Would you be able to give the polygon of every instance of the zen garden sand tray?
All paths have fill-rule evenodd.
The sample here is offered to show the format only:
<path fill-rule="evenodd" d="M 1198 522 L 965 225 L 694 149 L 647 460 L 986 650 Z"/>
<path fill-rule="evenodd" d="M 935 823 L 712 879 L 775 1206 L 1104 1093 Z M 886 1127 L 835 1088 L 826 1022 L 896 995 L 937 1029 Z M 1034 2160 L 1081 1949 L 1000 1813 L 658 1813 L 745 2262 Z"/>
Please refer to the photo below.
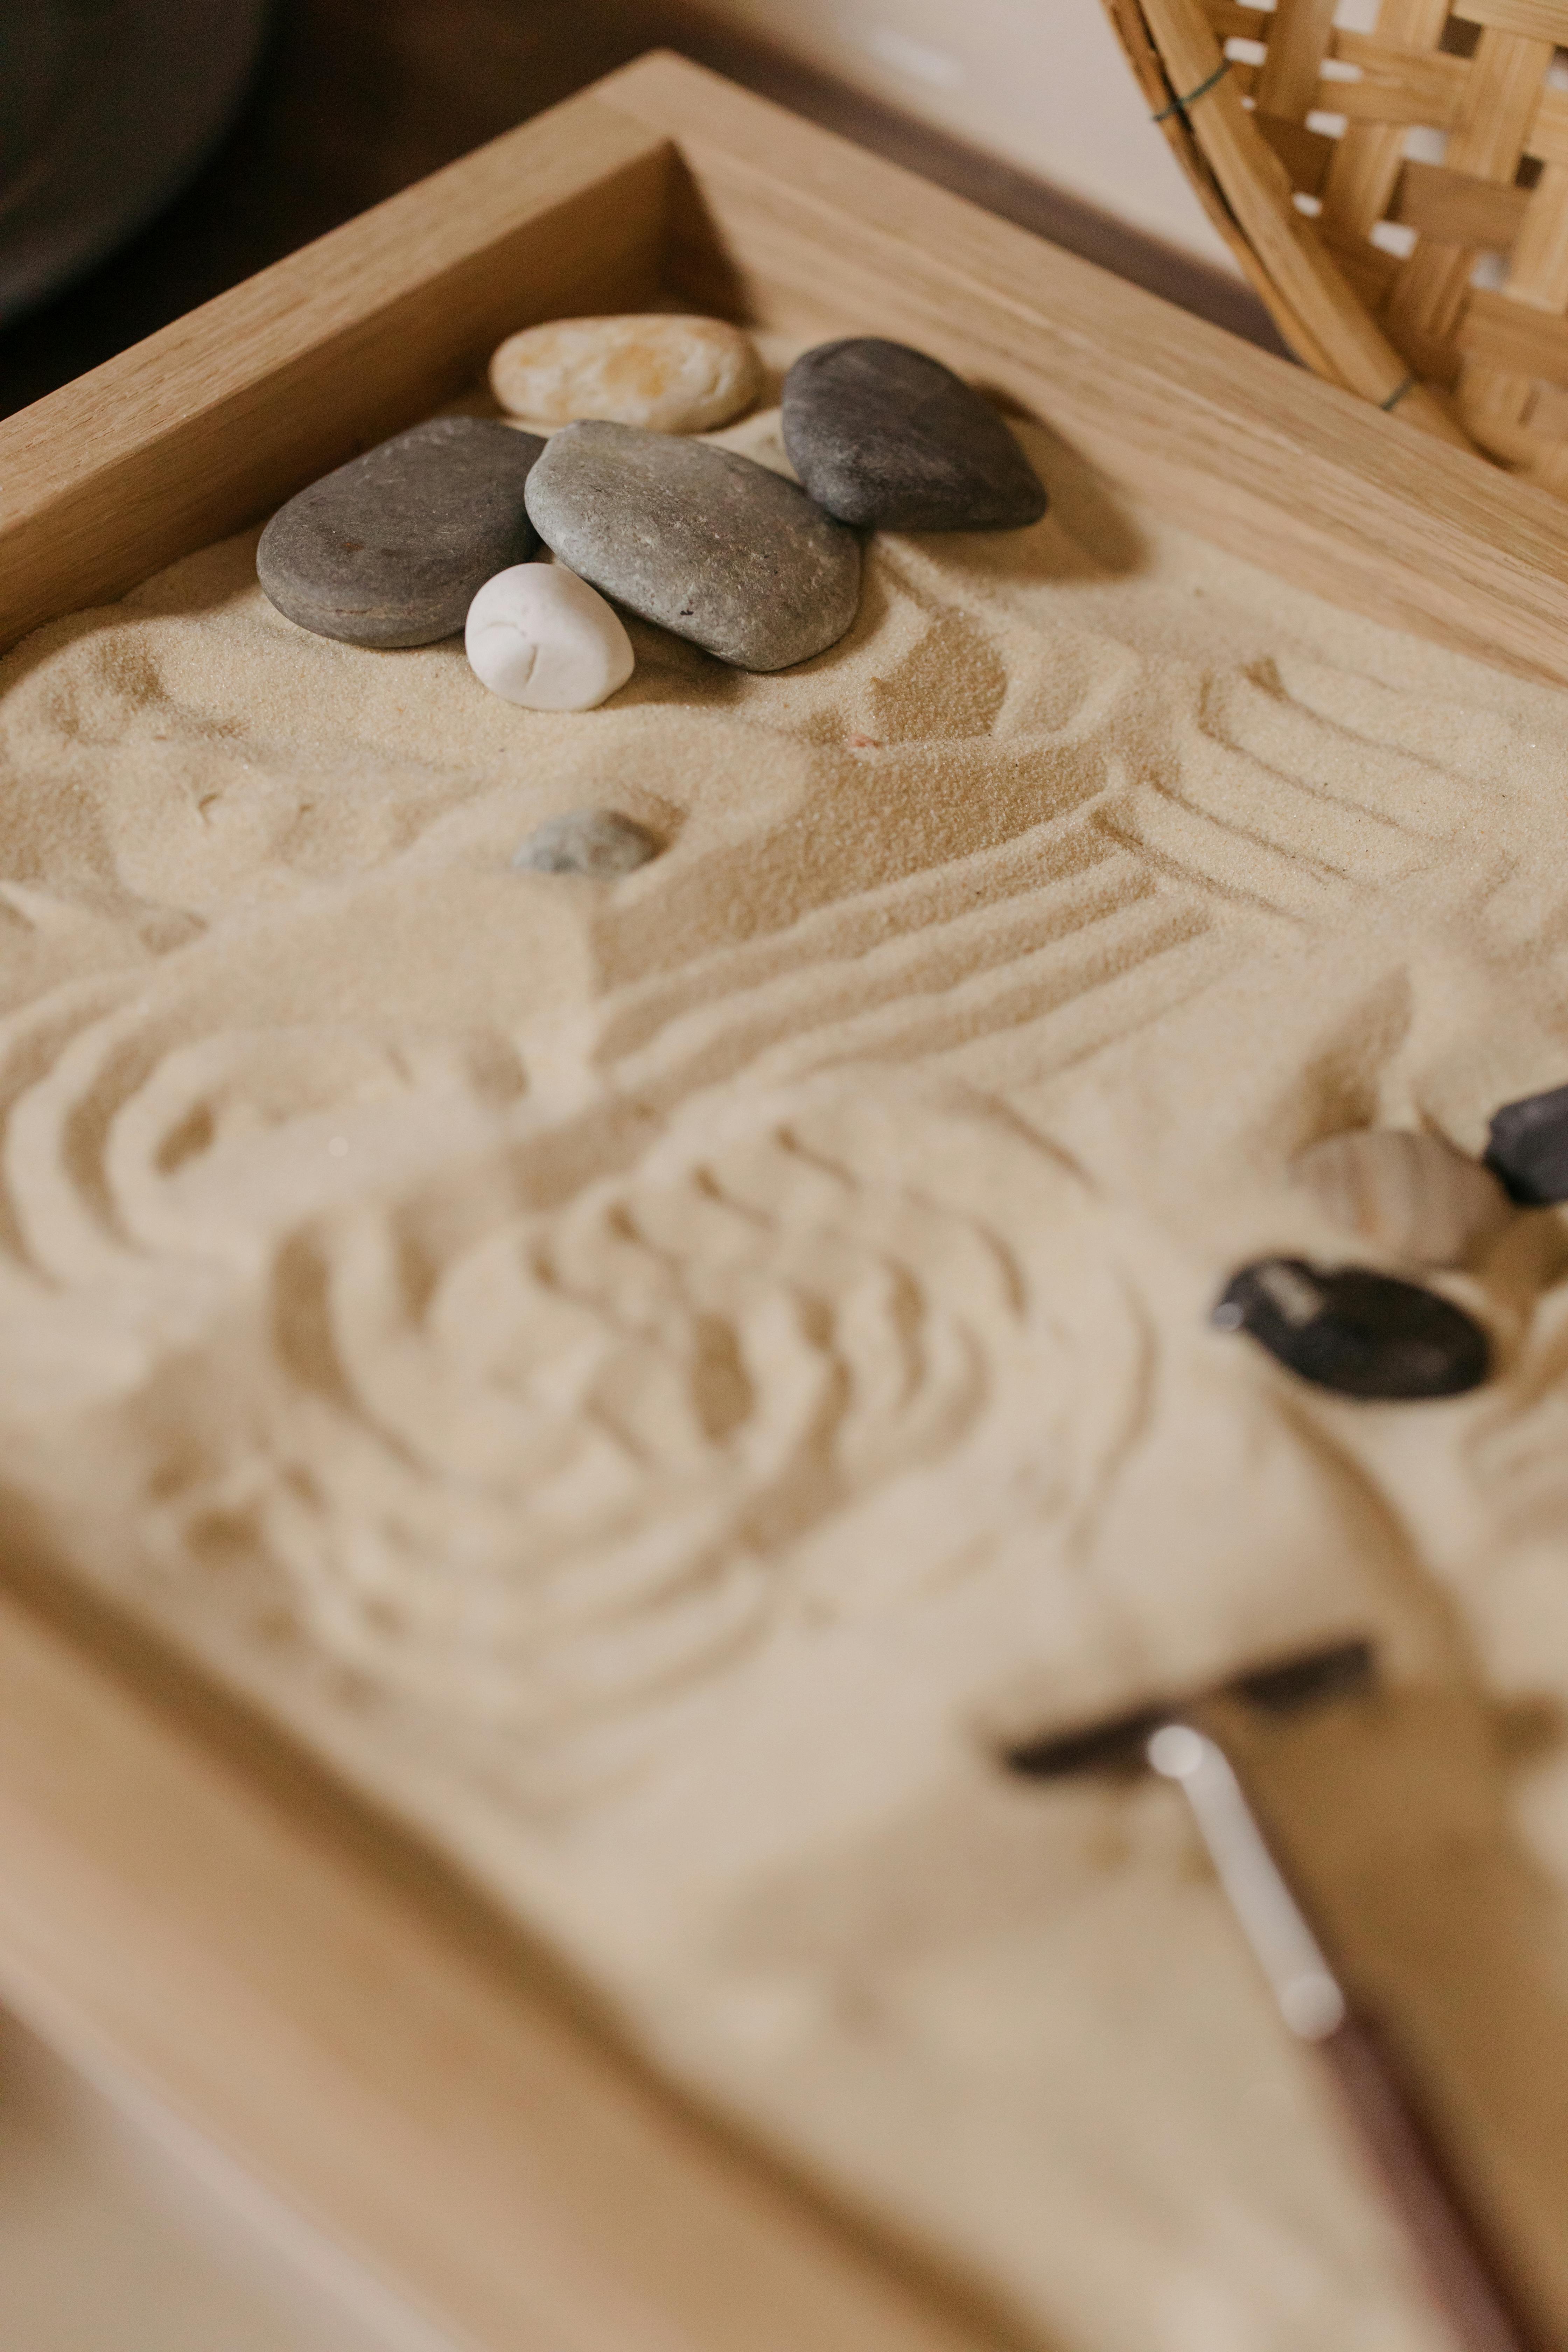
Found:
<path fill-rule="evenodd" d="M 1227 2260 L 1170 2291 L 1155 2338 L 1107 2271 L 1107 2328 L 1080 2291 L 1069 2335 L 927 2225 L 823 2185 L 824 2168 L 700 2089 L 678 2032 L 659 2063 L 634 2053 L 615 2003 L 485 1896 L 483 1853 L 422 1834 L 418 1805 L 305 1721 L 212 1640 L 54 1565 L 41 1523 L 19 1505 L 0 1545 L 0 1995 L 63 2048 L 144 2086 L 458 2339 L 504 2352 L 1079 2352 L 1263 2342 L 1226 2300 Z M 1435 699 L 1458 667 L 1525 761 L 1568 680 L 1568 509 L 1557 499 L 673 58 L 653 56 L 335 232 L 0 427 L 0 643 L 134 590 L 154 572 L 258 520 L 324 470 L 471 390 L 502 335 L 557 316 L 685 305 L 787 339 L 883 334 L 937 355 L 1049 432 L 1063 482 L 1101 481 L 1210 544 L 1182 559 L 1194 614 L 1236 556 L 1340 609 L 1321 621 L 1343 656 L 1352 614 L 1425 641 L 1386 656 Z M 1487 2146 L 1489 2189 L 1521 2221 L 1543 2293 L 1568 2294 L 1544 2210 L 1566 2037 L 1560 1991 L 1516 1969 L 1537 1899 L 1484 1825 L 1463 1849 L 1465 1987 L 1438 1984 L 1413 2031 L 1439 2059 L 1476 1989 L 1535 2031 L 1528 2082 L 1482 2033 L 1448 2090 Z M 1328 831 L 1313 858 L 1280 856 L 1265 804 L 1241 847 L 1249 887 L 1219 889 L 1226 922 L 1310 920 L 1348 884 Z M 1472 1753 L 1477 1713 L 1420 1660 L 1448 1656 L 1443 1602 L 1389 1640 L 1415 1675 L 1388 1715 L 1443 1760 Z M 1331 2182 L 1325 2211 L 1371 2279 L 1365 2352 L 1420 2352 L 1441 2340 L 1405 2300 L 1387 2232 Z M 1150 898 L 1203 853 L 1204 814 L 1134 777 Z M 1322 1522 L 1326 1633 L 1353 1630 L 1357 1542 L 1383 1543 L 1382 1506 L 1364 1499 Z M 1157 1615 L 1210 1542 L 1244 1543 L 1246 1525 L 1189 1525 L 1178 1502 L 1159 1524 L 1170 1575 L 1142 1596 Z M 1312 1769 L 1345 1818 L 1412 1804 L 1432 1776 L 1374 1791 L 1329 1741 Z M 1398 797 L 1384 817 L 1357 810 L 1344 855 L 1398 882 L 1409 842 Z M 1529 1050 L 1500 1042 L 1495 1101 L 1559 1081 L 1544 1030 Z M 1021 1809 L 981 1894 L 1065 1838 Z M 1092 936 L 1094 860 L 1130 855 L 1110 808 L 1062 923 Z M 1299 716 L 1263 660 L 1234 688 L 1266 730 Z M 994 1278 L 949 1220 L 933 1222 L 961 1291 Z M 987 1998 L 942 2024 L 984 2071 Z M 1180 1678 L 1220 1662 L 1202 1628 L 1157 1664 Z M 1289 1542 L 1293 1472 L 1242 1495 L 1285 1497 L 1259 1543 Z M 1039 1148 L 1005 1121 L 988 1129 L 998 1167 Z M 1232 2250 L 1255 2282 L 1285 2275 L 1263 2242 Z M 1510 1734 L 1522 1754 L 1552 1727 L 1521 1704 Z M 1152 2179 L 1181 2176 L 1191 2153 L 1177 2140 L 1151 2157 Z M 1147 2046 L 1175 2051 L 1184 2029 L 1175 1997 Z M 1352 1906 L 1397 1942 L 1373 1879 Z M 1247 1342 L 1200 1336 L 1230 1381 Z M 1274 2066 L 1274 2040 L 1248 2009 L 1236 2029 Z M 1427 770 L 1402 752 L 1400 791 L 1418 803 Z M 752 2021 L 761 2047 L 791 2016 L 763 2006 Z M 1047 937 L 1031 969 L 1066 997 Z M 982 1727 L 997 1738 L 1032 1729 L 1018 1710 Z M 1342 740 L 1376 735 L 1371 698 Z M 1226 712 L 1196 709 L 1193 729 L 1224 735 Z M 1479 1095 L 1457 1119 L 1479 1150 Z M 931 987 L 961 996 L 963 962 Z M 973 1110 L 951 1113 L 961 1159 Z M 1106 1042 L 1087 1015 L 1079 1056 Z"/>

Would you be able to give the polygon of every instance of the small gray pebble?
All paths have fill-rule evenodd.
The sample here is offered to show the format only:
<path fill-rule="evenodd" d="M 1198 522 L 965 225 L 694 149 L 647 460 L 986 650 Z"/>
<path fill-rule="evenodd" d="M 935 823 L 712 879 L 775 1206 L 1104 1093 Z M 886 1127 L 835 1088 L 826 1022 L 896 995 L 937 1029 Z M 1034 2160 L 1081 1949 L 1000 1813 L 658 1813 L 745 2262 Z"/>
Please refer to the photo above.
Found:
<path fill-rule="evenodd" d="M 584 809 L 552 817 L 540 825 L 513 856 L 513 866 L 540 872 L 578 874 L 600 879 L 614 879 L 634 871 L 658 855 L 660 845 L 641 825 L 612 810 Z"/>
<path fill-rule="evenodd" d="M 1024 527 L 1039 520 L 1047 509 L 1047 494 L 1016 439 L 991 404 L 949 368 L 910 347 L 878 338 L 849 338 L 816 347 L 794 362 L 784 382 L 782 417 L 783 440 L 800 481 L 814 500 L 847 524 L 900 530 L 971 530 Z"/>
<path fill-rule="evenodd" d="M 542 438 L 489 420 L 456 417 L 434 420 L 393 437 L 307 487 L 276 513 L 262 533 L 257 554 L 258 579 L 269 600 L 293 622 L 323 635 L 378 648 L 424 645 L 462 631 L 470 602 L 488 578 L 534 555 L 539 541 L 525 510 L 524 482 L 545 445 Z"/>
<path fill-rule="evenodd" d="M 825 651 L 848 630 L 858 608 L 861 559 L 858 540 L 821 510 L 794 484 L 735 452 L 695 441 L 604 421 L 574 423 L 553 435 L 527 483 L 528 511 L 545 541 L 572 570 L 630 609 L 742 669 L 777 671 Z"/>

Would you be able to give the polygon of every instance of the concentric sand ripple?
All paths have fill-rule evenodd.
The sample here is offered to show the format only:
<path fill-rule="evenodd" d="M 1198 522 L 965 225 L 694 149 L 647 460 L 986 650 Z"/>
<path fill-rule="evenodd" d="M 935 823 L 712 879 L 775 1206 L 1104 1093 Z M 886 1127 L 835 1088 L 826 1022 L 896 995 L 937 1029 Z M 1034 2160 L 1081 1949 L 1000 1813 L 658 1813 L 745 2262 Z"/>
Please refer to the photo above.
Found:
<path fill-rule="evenodd" d="M 1050 1151 L 994 1112 L 887 1074 L 871 1091 L 831 1079 L 727 1106 L 696 1105 L 622 1175 L 590 1181 L 558 1206 L 531 1207 L 525 1153 L 378 1208 L 361 1205 L 314 1220 L 278 1252 L 265 1323 L 231 1354 L 218 1385 L 226 1399 L 201 1472 L 163 1503 L 187 1556 L 235 1541 L 275 1562 L 316 1637 L 378 1687 L 543 1729 L 615 1709 L 706 1674 L 788 1612 L 862 1609 L 952 1570 L 1001 1517 L 1071 1510 L 1105 1452 L 1074 1358 L 1084 1338 L 1053 1318 L 1048 1263 L 1093 1207 L 1078 1181 Z"/>

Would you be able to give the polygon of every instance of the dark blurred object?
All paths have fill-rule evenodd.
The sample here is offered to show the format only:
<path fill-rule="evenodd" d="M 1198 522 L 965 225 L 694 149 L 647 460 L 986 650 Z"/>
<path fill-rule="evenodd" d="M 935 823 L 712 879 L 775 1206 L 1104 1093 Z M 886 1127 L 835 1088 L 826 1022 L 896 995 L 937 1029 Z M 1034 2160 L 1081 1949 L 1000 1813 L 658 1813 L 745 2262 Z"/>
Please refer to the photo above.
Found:
<path fill-rule="evenodd" d="M 0 0 L 0 320 L 11 320 L 57 291 L 143 226 L 205 162 L 232 121 L 258 60 L 269 0 Z"/>
<path fill-rule="evenodd" d="M 0 334 L 0 415 L 22 407 L 304 243 L 653 47 L 672 47 L 1009 218 L 1258 340 L 1273 340 L 1262 312 L 1247 290 L 1002 163 L 919 124 L 722 26 L 689 0 L 274 0 L 272 36 L 246 112 L 203 176 L 132 245 L 45 309 Z M 39 7 L 43 0 L 0 0 L 0 26 L 16 11 Z"/>
<path fill-rule="evenodd" d="M 271 262 L 640 52 L 648 39 L 598 0 L 275 0 L 268 44 L 246 109 L 205 171 L 140 236 L 46 307 L 0 331 L 0 415 L 26 405 Z M 8 50 L 10 20 L 43 12 L 44 0 L 0 0 L 0 24 Z M 205 0 L 207 14 L 251 15 L 247 0 Z M 74 0 L 76 9 L 103 9 L 103 0 Z M 174 16 L 176 0 L 152 0 Z"/>

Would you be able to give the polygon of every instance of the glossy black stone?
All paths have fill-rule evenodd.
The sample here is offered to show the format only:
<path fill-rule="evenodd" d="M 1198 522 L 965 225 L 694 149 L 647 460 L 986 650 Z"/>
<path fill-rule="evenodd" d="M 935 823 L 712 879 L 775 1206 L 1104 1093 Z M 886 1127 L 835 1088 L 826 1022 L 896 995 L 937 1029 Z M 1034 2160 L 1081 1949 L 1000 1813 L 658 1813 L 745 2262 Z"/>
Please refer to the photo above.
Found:
<path fill-rule="evenodd" d="M 1234 1276 L 1213 1310 L 1212 1320 L 1221 1328 L 1245 1330 L 1300 1377 L 1338 1392 L 1364 1399 L 1418 1400 L 1458 1395 L 1477 1386 L 1489 1375 L 1489 1344 L 1482 1327 L 1452 1302 L 1417 1285 L 1361 1267 L 1320 1270 L 1298 1259 L 1274 1258 L 1249 1264 Z"/>
<path fill-rule="evenodd" d="M 1568 1200 L 1568 1085 L 1504 1105 L 1491 1118 L 1485 1161 L 1515 1202 L 1524 1205 L 1545 1205 Z"/>
<path fill-rule="evenodd" d="M 527 476 L 546 445 L 542 438 L 489 420 L 458 417 L 430 421 L 383 443 L 310 485 L 278 510 L 261 535 L 257 559 L 258 579 L 269 600 L 290 619 L 317 634 L 369 646 L 402 647 L 426 644 L 461 631 L 473 596 L 494 573 L 531 558 L 540 545 L 523 500 Z"/>
<path fill-rule="evenodd" d="M 1019 528 L 1037 521 L 1047 509 L 1047 493 L 1014 436 L 992 405 L 949 368 L 908 346 L 875 338 L 852 338 L 816 347 L 795 362 L 784 381 L 782 422 L 784 442 L 799 479 L 813 499 L 842 521 L 859 527 L 907 530 L 962 530 Z"/>

